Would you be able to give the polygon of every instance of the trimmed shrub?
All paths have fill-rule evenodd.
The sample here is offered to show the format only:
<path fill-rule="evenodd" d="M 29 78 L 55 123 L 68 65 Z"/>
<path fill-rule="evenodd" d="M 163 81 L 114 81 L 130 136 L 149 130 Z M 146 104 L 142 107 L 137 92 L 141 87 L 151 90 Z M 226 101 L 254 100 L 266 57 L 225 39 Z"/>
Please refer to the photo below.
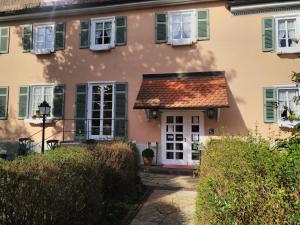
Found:
<path fill-rule="evenodd" d="M 54 151 L 50 151 L 43 155 L 39 154 L 34 154 L 26 157 L 22 157 L 12 162 L 0 162 L 0 225 L 87 225 L 114 224 L 108 222 L 107 209 L 112 207 L 108 203 L 108 197 L 113 195 L 113 190 L 108 190 L 108 185 L 112 183 L 118 183 L 119 173 L 122 179 L 124 191 L 117 193 L 119 200 L 124 199 L 129 189 L 135 194 L 137 191 L 137 170 L 135 158 L 135 153 L 130 145 L 125 143 L 116 143 L 109 145 L 98 145 L 93 151 L 89 151 L 84 147 L 75 147 L 61 148 Z M 107 171 L 110 171 L 111 178 L 108 182 L 108 175 Z"/>
<path fill-rule="evenodd" d="M 284 150 L 270 149 L 269 143 L 262 139 L 255 139 L 251 137 L 244 138 L 240 137 L 225 137 L 219 140 L 212 140 L 208 145 L 205 152 L 203 162 L 200 168 L 200 181 L 198 190 L 197 209 L 197 215 L 199 224 L 240 224 L 244 225 L 251 224 L 299 224 L 300 196 L 299 198 L 300 184 L 300 145 L 293 145 L 293 148 Z"/>

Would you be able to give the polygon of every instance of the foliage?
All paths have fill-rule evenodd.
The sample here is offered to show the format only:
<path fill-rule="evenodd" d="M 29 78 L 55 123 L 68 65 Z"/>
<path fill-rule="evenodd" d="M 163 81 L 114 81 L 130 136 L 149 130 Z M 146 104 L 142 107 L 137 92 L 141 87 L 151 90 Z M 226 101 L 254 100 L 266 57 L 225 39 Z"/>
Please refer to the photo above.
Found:
<path fill-rule="evenodd" d="M 153 158 L 154 156 L 154 152 L 151 148 L 147 148 L 142 151 L 142 156 L 148 158 Z"/>
<path fill-rule="evenodd" d="M 99 144 L 93 149 L 88 151 L 86 147 L 65 147 L 52 151 L 48 151 L 45 155 L 35 154 L 19 158 L 14 161 L 0 163 L 0 225 L 82 225 L 119 224 L 118 218 L 113 214 L 124 208 L 119 207 L 121 201 L 125 203 L 132 200 L 131 196 L 137 195 L 139 191 L 139 181 L 137 177 L 137 161 L 135 152 L 130 144 L 117 142 L 110 144 Z M 108 199 L 113 196 L 115 201 L 108 202 Z M 111 217 L 116 217 L 115 221 L 110 222 Z M 116 185 L 123 185 L 117 188 Z"/>
<path fill-rule="evenodd" d="M 299 212 L 300 208 L 300 198 L 299 194 L 300 188 L 300 144 L 290 144 L 288 148 L 272 149 L 267 141 L 251 137 L 224 137 L 217 140 L 211 140 L 206 149 L 203 162 L 200 168 L 200 182 L 198 190 L 197 209 L 197 215 L 199 224 L 239 224 L 243 225 L 252 224 L 300 224 Z"/>

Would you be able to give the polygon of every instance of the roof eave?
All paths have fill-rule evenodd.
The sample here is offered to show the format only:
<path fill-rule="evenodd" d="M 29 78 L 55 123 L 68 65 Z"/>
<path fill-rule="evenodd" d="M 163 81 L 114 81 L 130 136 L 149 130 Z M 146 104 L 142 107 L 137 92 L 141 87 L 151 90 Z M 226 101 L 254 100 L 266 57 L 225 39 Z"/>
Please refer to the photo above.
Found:
<path fill-rule="evenodd" d="M 68 16 L 77 15 L 90 14 L 105 13 L 121 11 L 125 11 L 138 9 L 142 9 L 156 7 L 169 6 L 180 5 L 209 2 L 217 1 L 219 0 L 161 0 L 157 1 L 151 0 L 153 1 L 144 1 L 132 3 L 118 4 L 113 5 L 97 6 L 81 8 L 77 8 L 63 9 L 55 11 L 51 10 L 52 11 L 47 11 L 41 12 L 41 9 L 39 9 L 35 12 L 19 14 L 15 12 L 17 14 L 10 15 L 6 15 L 0 16 L 0 22 L 13 21 L 20 20 L 33 19 L 37 19 L 62 16 Z"/>
<path fill-rule="evenodd" d="M 133 109 L 147 109 L 164 110 L 205 110 L 209 108 L 229 108 L 229 105 L 208 105 L 206 106 L 201 106 L 185 107 L 181 107 L 163 106 L 134 106 Z"/>
<path fill-rule="evenodd" d="M 244 4 L 231 4 L 230 7 L 230 11 L 234 14 L 245 14 L 261 12 L 279 10 L 283 10 L 295 8 L 299 8 L 300 6 L 300 2 L 298 1 L 289 1 L 285 2 L 270 2 L 260 3 L 256 3 L 248 4 L 250 3 Z"/>

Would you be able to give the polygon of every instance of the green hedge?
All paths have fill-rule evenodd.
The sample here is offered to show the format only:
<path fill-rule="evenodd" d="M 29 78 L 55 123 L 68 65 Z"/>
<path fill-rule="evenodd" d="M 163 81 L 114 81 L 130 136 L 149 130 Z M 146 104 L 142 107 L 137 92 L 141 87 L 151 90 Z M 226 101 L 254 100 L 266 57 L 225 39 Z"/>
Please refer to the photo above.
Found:
<path fill-rule="evenodd" d="M 260 139 L 236 137 L 225 137 L 219 140 L 212 140 L 208 145 L 205 152 L 203 162 L 200 168 L 200 181 L 198 190 L 197 209 L 197 215 L 199 224 L 239 224 L 243 225 L 252 224 L 262 225 L 281 224 L 300 224 L 300 213 L 300 145 L 295 145 L 286 149 L 271 149 L 267 141 Z"/>
<path fill-rule="evenodd" d="M 74 147 L 62 148 L 48 152 L 44 155 L 36 154 L 20 158 L 11 162 L 0 162 L 0 225 L 7 225 L 85 225 L 114 224 L 109 222 L 108 209 L 112 209 L 111 203 L 108 201 L 109 197 L 117 195 L 114 202 L 128 200 L 130 195 L 137 195 L 138 187 L 136 152 L 130 144 L 124 143 L 101 144 L 90 150 L 85 147 Z M 116 188 L 114 184 L 121 184 L 127 188 Z"/>

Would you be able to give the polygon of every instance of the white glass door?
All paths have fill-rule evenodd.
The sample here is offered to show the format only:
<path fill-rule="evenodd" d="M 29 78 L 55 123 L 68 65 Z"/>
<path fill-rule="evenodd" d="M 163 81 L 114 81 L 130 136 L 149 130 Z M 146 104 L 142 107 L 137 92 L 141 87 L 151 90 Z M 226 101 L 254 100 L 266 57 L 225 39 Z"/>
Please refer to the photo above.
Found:
<path fill-rule="evenodd" d="M 113 116 L 114 106 L 113 102 L 114 96 L 114 89 L 113 91 L 114 86 L 111 84 L 90 84 L 89 87 L 88 110 L 88 139 L 93 139 L 97 140 L 104 139 L 109 139 L 113 138 Z"/>
<path fill-rule="evenodd" d="M 162 115 L 162 150 L 161 154 L 163 164 L 186 165 L 195 165 L 199 163 L 201 155 L 200 150 L 204 140 L 204 128 L 203 113 L 198 111 L 195 113 L 189 111 L 183 112 L 164 112 Z"/>

